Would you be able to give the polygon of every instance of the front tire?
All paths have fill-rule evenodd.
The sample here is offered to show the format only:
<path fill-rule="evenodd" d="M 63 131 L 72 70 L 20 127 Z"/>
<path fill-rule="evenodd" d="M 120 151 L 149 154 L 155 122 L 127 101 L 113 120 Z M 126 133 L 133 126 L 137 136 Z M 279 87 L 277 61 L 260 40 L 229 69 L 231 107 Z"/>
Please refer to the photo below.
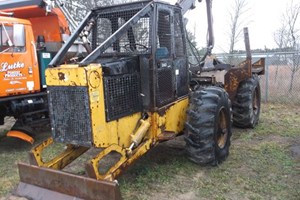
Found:
<path fill-rule="evenodd" d="M 194 91 L 191 95 L 190 102 L 190 106 L 188 110 L 188 119 L 186 124 L 187 134 L 185 138 L 187 155 L 190 160 L 198 164 L 209 164 L 215 166 L 224 161 L 229 156 L 230 139 L 232 134 L 231 129 L 231 104 L 227 93 L 224 89 L 217 87 L 211 86 L 206 88 Z"/>
<path fill-rule="evenodd" d="M 237 91 L 236 100 L 233 105 L 233 125 L 234 125 L 241 128 L 253 128 L 258 124 L 260 112 L 261 102 L 261 93 L 260 88 L 259 79 L 257 75 L 253 75 L 252 77 L 240 83 L 240 85 Z"/>

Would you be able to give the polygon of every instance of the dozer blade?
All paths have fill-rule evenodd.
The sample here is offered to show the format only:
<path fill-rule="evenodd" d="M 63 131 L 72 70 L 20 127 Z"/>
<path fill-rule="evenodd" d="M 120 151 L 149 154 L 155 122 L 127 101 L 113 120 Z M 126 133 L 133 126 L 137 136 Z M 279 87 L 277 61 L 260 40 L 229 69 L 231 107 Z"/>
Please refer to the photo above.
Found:
<path fill-rule="evenodd" d="M 25 197 L 29 199 L 40 200 L 50 200 L 56 199 L 73 200 L 77 199 L 106 200 L 117 200 L 122 199 L 120 191 L 117 183 L 109 181 L 101 181 L 77 175 L 72 174 L 65 172 L 37 166 L 20 163 L 18 165 L 19 170 L 20 182 L 15 192 L 19 196 Z"/>

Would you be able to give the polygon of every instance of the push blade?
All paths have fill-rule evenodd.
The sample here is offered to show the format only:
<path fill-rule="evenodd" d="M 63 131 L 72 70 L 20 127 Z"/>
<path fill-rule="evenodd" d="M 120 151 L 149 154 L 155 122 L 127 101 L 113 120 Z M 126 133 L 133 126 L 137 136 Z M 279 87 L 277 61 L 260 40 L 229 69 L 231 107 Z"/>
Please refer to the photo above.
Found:
<path fill-rule="evenodd" d="M 40 167 L 23 163 L 19 163 L 18 166 L 19 170 L 20 182 L 15 192 L 16 195 L 36 200 L 64 199 L 75 199 L 106 200 L 108 199 L 113 200 L 117 200 L 122 199 L 120 191 L 117 183 L 109 181 L 96 180 L 91 178 L 76 175 L 61 171 L 48 168 Z"/>

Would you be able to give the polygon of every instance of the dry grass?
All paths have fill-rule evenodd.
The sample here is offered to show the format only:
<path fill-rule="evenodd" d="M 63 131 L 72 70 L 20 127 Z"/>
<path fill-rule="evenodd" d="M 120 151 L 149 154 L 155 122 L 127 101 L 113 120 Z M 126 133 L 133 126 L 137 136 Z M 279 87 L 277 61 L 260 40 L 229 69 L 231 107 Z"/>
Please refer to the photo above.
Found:
<path fill-rule="evenodd" d="M 268 89 L 268 96 L 268 100 L 274 102 L 286 102 L 291 103 L 291 102 L 295 103 L 299 105 L 300 99 L 300 79 L 298 78 L 300 74 L 300 70 L 299 70 L 295 73 L 295 77 L 293 81 L 293 86 L 291 91 L 288 89 L 290 89 L 291 79 L 292 72 L 290 67 L 286 65 L 269 65 L 268 68 L 268 84 L 266 82 L 267 75 L 263 76 L 261 82 L 262 94 L 265 99 L 266 89 Z M 268 88 L 266 86 L 268 85 Z"/>
<path fill-rule="evenodd" d="M 277 104 L 263 104 L 262 110 L 263 110 L 260 123 L 256 129 L 234 129 L 233 139 L 229 157 L 224 163 L 217 167 L 205 167 L 194 164 L 186 159 L 183 148 L 184 144 L 183 140 L 179 138 L 175 141 L 164 143 L 153 149 L 149 152 L 124 174 L 119 180 L 124 199 L 178 199 L 182 200 L 217 199 L 299 199 L 300 193 L 300 152 L 296 152 L 300 147 L 300 107 Z M 20 141 L 9 138 L 5 138 L 0 141 L 0 197 L 6 196 L 16 185 L 18 181 L 16 165 L 17 161 L 26 161 L 26 153 L 31 146 Z M 298 147 L 293 152 L 291 151 L 292 147 Z M 45 135 L 40 135 L 38 140 L 42 139 Z"/>
<path fill-rule="evenodd" d="M 0 126 L 1 133 L 2 137 L 0 139 L 0 193 L 0 197 L 4 196 L 10 192 L 17 184 L 19 178 L 17 168 L 17 163 L 21 161 L 27 162 L 27 153 L 33 146 L 30 144 L 15 138 L 4 137 L 5 134 L 9 129 L 12 124 L 11 119 L 6 119 L 6 126 Z M 47 137 L 49 137 L 49 133 L 40 132 L 33 136 L 35 137 L 37 143 L 41 141 Z"/>
<path fill-rule="evenodd" d="M 260 123 L 256 129 L 233 129 L 233 139 L 229 158 L 222 164 L 216 168 L 199 166 L 190 162 L 185 158 L 183 149 L 178 147 L 174 148 L 170 145 L 164 144 L 151 151 L 129 171 L 121 178 L 121 188 L 125 199 L 188 199 L 192 200 L 203 199 L 299 199 L 300 193 L 300 175 L 299 171 L 300 151 L 298 156 L 292 157 L 291 146 L 300 146 L 300 134 L 299 130 L 300 118 L 300 107 L 294 106 L 287 106 L 279 104 L 264 104 Z"/>

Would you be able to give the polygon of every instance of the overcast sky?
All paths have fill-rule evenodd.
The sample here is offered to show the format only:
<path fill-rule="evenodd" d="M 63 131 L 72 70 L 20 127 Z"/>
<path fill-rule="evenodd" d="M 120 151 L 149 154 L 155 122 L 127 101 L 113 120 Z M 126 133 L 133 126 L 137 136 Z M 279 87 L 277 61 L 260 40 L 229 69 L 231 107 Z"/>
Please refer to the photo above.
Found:
<path fill-rule="evenodd" d="M 249 9 L 244 15 L 247 21 L 249 21 L 248 25 L 250 38 L 250 45 L 252 49 L 260 48 L 264 49 L 265 47 L 270 48 L 276 47 L 273 37 L 275 30 L 279 28 L 282 15 L 286 10 L 287 5 L 293 0 L 248 0 L 247 4 Z M 229 48 L 228 46 L 229 34 L 228 35 L 229 27 L 229 15 L 228 13 L 234 4 L 234 0 L 213 0 L 212 12 L 213 12 L 214 25 L 215 45 L 214 52 L 217 53 L 227 52 Z M 200 3 L 197 1 L 195 9 L 188 12 L 185 17 L 189 18 L 188 29 L 196 34 L 197 42 L 199 47 L 206 47 L 206 35 L 207 29 L 205 0 Z M 244 49 L 243 37 L 237 45 L 237 49 Z M 300 29 L 300 17 L 297 23 Z M 177 0 L 168 0 L 169 2 L 173 3 Z M 294 2 L 300 3 L 300 0 L 294 0 Z"/>

